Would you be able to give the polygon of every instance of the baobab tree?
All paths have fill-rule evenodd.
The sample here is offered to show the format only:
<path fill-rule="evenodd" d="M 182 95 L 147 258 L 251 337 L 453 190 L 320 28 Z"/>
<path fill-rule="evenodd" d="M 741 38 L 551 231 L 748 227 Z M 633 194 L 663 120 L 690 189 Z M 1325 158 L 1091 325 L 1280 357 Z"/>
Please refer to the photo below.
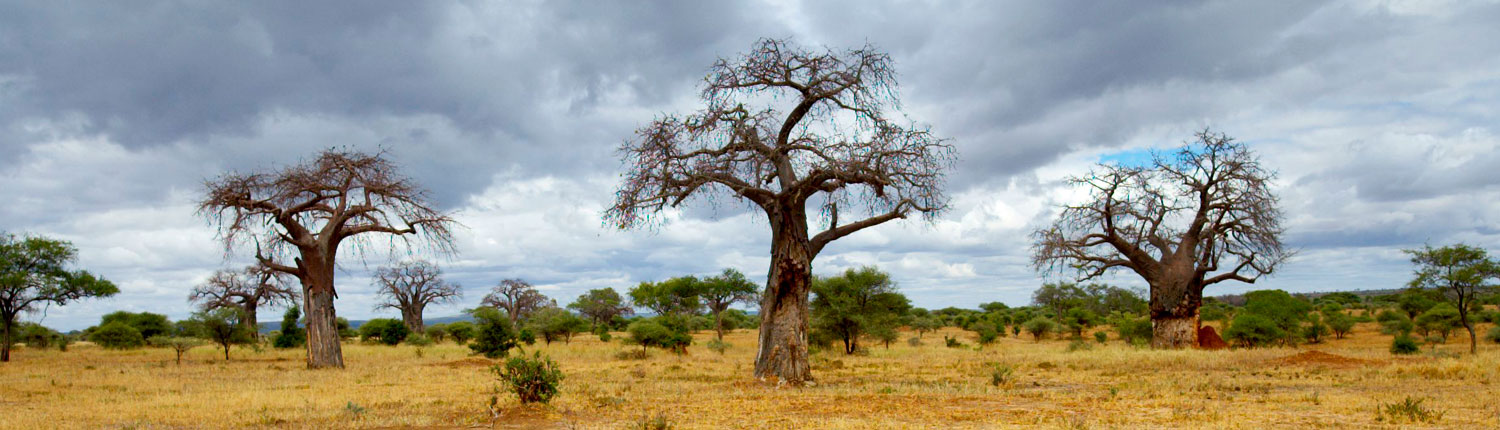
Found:
<path fill-rule="evenodd" d="M 375 282 L 377 294 L 382 300 L 376 307 L 397 309 L 401 312 L 404 324 L 413 333 L 424 333 L 423 311 L 428 305 L 438 303 L 450 303 L 463 296 L 460 285 L 445 281 L 442 277 L 442 270 L 428 261 L 406 261 L 393 266 L 376 269 Z"/>
<path fill-rule="evenodd" d="M 1206 129 L 1195 134 L 1196 140 L 1168 155 L 1154 153 L 1151 166 L 1101 164 L 1086 176 L 1070 178 L 1070 185 L 1087 189 L 1090 195 L 1084 204 L 1065 206 L 1055 223 L 1034 233 L 1033 268 L 1045 272 L 1075 272 L 1081 281 L 1096 278 L 1119 268 L 1127 268 L 1142 277 L 1150 287 L 1149 309 L 1153 328 L 1153 348 L 1178 348 L 1196 345 L 1199 312 L 1204 287 L 1229 280 L 1250 283 L 1270 274 L 1293 254 L 1282 246 L 1281 210 L 1269 184 L 1275 174 L 1265 169 L 1244 144 Z"/>
<path fill-rule="evenodd" d="M 947 207 L 943 187 L 946 169 L 953 164 L 955 150 L 925 127 L 902 123 L 895 70 L 890 56 L 870 46 L 844 51 L 812 52 L 785 40 L 763 39 L 739 59 L 720 59 L 711 67 L 700 96 L 705 108 L 686 116 L 666 115 L 641 128 L 620 149 L 628 167 L 611 208 L 605 212 L 606 222 L 621 229 L 659 224 L 662 212 L 695 198 L 730 197 L 763 210 L 772 230 L 771 259 L 767 284 L 761 298 L 761 323 L 755 376 L 796 385 L 811 380 L 807 351 L 808 301 L 813 260 L 829 243 L 860 230 L 918 213 L 929 220 Z M 810 234 L 809 205 L 814 213 L 822 213 L 822 231 Z M 849 212 L 861 218 L 847 223 Z"/>
<path fill-rule="evenodd" d="M 236 308 L 241 310 L 239 324 L 249 329 L 253 336 L 258 337 L 257 312 L 260 306 L 282 303 L 294 303 L 298 294 L 289 283 L 287 274 L 273 270 L 260 264 L 248 266 L 241 271 L 217 270 L 208 280 L 192 289 L 189 295 L 189 301 L 199 303 L 201 311 L 208 311 L 221 308 Z"/>
<path fill-rule="evenodd" d="M 450 229 L 455 221 L 432 205 L 426 191 L 401 174 L 396 166 L 381 153 L 371 154 L 330 149 L 320 153 L 315 159 L 274 171 L 247 173 L 228 173 L 206 182 L 207 193 L 199 205 L 199 213 L 217 226 L 227 254 L 245 242 L 254 245 L 256 261 L 270 269 L 293 276 L 301 282 L 306 324 L 309 368 L 344 367 L 333 305 L 337 295 L 334 285 L 336 261 L 339 249 L 346 244 L 359 255 L 372 245 L 371 237 L 384 234 L 392 247 L 426 245 L 442 253 L 452 252 L 453 240 Z"/>
<path fill-rule="evenodd" d="M 549 306 L 555 306 L 555 302 L 539 292 L 530 284 L 524 280 L 512 278 L 503 280 L 493 288 L 491 292 L 482 299 L 480 304 L 505 310 L 513 326 L 517 326 L 518 322 L 537 310 Z"/>

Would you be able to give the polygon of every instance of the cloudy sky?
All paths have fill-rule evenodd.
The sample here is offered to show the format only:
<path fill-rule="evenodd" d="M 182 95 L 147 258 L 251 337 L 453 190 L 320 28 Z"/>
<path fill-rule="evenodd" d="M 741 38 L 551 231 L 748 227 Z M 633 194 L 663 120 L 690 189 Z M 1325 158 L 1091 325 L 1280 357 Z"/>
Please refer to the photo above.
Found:
<path fill-rule="evenodd" d="M 75 3 L 19 0 L 0 4 L 0 230 L 68 239 L 81 251 L 77 264 L 119 284 L 119 296 L 56 307 L 24 318 L 62 329 L 83 329 L 116 308 L 188 316 L 187 291 L 216 269 L 247 264 L 244 252 L 225 256 L 212 228 L 193 212 L 205 179 L 230 171 L 265 169 L 305 160 L 325 147 L 382 148 L 461 222 L 458 255 L 437 261 L 468 293 L 461 303 L 429 309 L 428 316 L 451 315 L 474 304 L 501 278 L 524 277 L 564 305 L 585 290 L 735 268 L 762 280 L 768 263 L 769 233 L 765 220 L 734 205 L 689 209 L 657 231 L 614 231 L 600 222 L 623 167 L 614 149 L 657 115 L 695 110 L 699 85 L 712 61 L 748 50 L 759 37 L 793 38 L 805 46 L 842 48 L 873 44 L 894 57 L 906 113 L 954 142 L 960 157 L 948 180 L 952 209 L 936 221 L 892 223 L 836 241 L 816 260 L 816 274 L 872 263 L 891 273 L 917 305 L 934 308 L 996 300 L 1023 305 L 1044 279 L 1028 268 L 1028 233 L 1047 222 L 1072 195 L 1060 182 L 1098 162 L 1175 146 L 1206 126 L 1244 140 L 1277 172 L 1290 243 L 1301 253 L 1278 274 L 1255 285 L 1212 286 L 1209 295 L 1267 288 L 1306 291 L 1399 287 L 1411 274 L 1401 248 L 1459 242 L 1500 249 L 1500 5 L 1494 2 L 1401 1 L 1075 2 L 748 1 L 744 2 L 222 2 L 204 1 Z M 343 258 L 338 313 L 352 319 L 398 315 L 376 309 L 367 273 L 394 257 Z M 1140 280 L 1118 275 L 1111 282 L 1141 287 Z"/>

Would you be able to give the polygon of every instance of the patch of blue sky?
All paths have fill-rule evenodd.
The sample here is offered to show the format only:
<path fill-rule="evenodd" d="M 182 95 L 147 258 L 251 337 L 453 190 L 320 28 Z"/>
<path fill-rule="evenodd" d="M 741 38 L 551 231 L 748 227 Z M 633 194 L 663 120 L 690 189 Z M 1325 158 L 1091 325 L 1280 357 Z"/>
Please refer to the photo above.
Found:
<path fill-rule="evenodd" d="M 1099 158 L 1099 163 L 1129 167 L 1147 167 L 1152 165 L 1152 158 L 1151 149 L 1147 148 L 1137 148 L 1101 155 Z"/>

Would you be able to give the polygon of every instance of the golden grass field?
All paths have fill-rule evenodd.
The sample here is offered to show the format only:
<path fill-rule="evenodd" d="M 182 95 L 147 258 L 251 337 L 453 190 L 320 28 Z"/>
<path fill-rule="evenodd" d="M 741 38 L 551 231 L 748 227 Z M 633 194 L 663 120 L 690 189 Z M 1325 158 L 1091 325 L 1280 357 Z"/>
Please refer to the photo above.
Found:
<path fill-rule="evenodd" d="M 557 360 L 566 374 L 560 395 L 548 406 L 522 406 L 502 392 L 496 417 L 486 407 L 496 383 L 486 361 L 451 343 L 425 348 L 345 344 L 346 370 L 305 370 L 302 351 L 233 349 L 233 361 L 224 363 L 221 351 L 209 346 L 194 349 L 180 367 L 166 348 L 112 351 L 77 343 L 67 352 L 19 349 L 12 363 L 0 365 L 0 429 L 98 428 L 133 429 L 224 428 L 633 428 L 658 415 L 677 428 L 818 428 L 841 429 L 908 428 L 1500 428 L 1500 345 L 1482 343 L 1479 355 L 1395 357 L 1386 352 L 1391 338 L 1374 332 L 1374 324 L 1362 324 L 1352 338 L 1293 348 L 1211 351 L 1156 351 L 1126 346 L 1115 340 L 1087 351 L 1067 352 L 1068 341 L 1006 338 L 981 350 L 945 348 L 941 334 L 959 335 L 972 345 L 972 334 L 951 329 L 925 335 L 923 346 L 872 347 L 867 357 L 824 352 L 813 355 L 817 385 L 793 390 L 763 385 L 750 378 L 756 333 L 740 329 L 726 339 L 736 346 L 722 356 L 701 346 L 711 334 L 702 332 L 686 357 L 653 350 L 649 360 L 617 360 L 620 342 L 602 343 L 591 335 L 577 335 L 572 343 L 532 346 Z M 1421 423 L 1380 413 L 1383 405 L 1409 398 L 1422 399 L 1438 418 Z M 991 364 L 1013 366 L 1012 382 L 991 386 Z M 1467 352 L 1467 342 L 1456 337 L 1438 351 Z"/>

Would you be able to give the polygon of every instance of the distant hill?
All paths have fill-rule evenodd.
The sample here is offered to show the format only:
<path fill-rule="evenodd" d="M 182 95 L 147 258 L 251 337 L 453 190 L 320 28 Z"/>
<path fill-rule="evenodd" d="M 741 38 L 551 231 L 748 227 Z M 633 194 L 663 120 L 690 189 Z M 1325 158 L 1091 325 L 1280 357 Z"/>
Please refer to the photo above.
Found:
<path fill-rule="evenodd" d="M 436 324 L 443 324 L 461 321 L 473 321 L 472 317 L 468 315 L 457 315 L 435 318 L 424 318 L 424 324 L 428 326 Z M 281 330 L 280 320 L 276 321 L 267 321 L 258 323 L 259 333 L 264 334 Z M 369 320 L 350 320 L 350 325 L 352 329 L 357 329 Z"/>
<path fill-rule="evenodd" d="M 1379 289 L 1375 290 L 1330 291 L 1322 292 L 1292 293 L 1293 296 L 1301 297 L 1308 300 L 1314 300 L 1325 295 L 1336 293 L 1351 293 L 1363 299 L 1376 296 L 1395 294 L 1400 293 L 1404 289 Z M 1243 294 L 1228 294 L 1226 295 L 1213 296 L 1212 298 L 1231 305 L 1238 306 L 1242 306 L 1246 303 Z"/>

